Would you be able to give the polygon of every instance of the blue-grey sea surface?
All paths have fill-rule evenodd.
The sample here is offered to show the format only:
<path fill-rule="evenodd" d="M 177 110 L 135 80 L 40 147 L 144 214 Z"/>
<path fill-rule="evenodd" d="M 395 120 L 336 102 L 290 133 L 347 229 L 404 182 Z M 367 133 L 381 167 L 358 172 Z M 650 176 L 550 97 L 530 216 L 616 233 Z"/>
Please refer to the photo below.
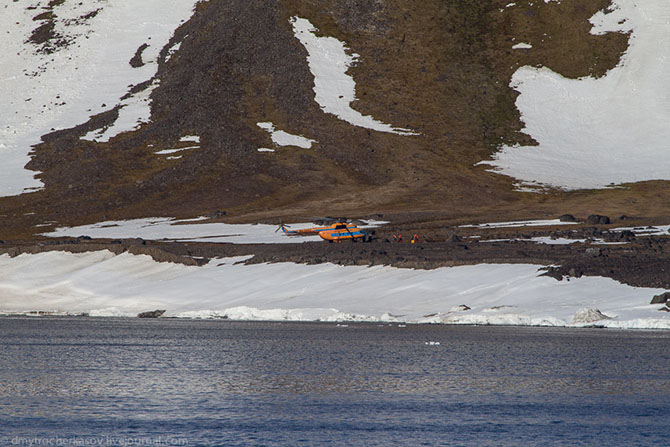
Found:
<path fill-rule="evenodd" d="M 0 317 L 0 445 L 299 446 L 670 446 L 670 331 L 620 331 L 600 329 L 571 329 L 378 324 L 292 323 L 65 317 Z"/>

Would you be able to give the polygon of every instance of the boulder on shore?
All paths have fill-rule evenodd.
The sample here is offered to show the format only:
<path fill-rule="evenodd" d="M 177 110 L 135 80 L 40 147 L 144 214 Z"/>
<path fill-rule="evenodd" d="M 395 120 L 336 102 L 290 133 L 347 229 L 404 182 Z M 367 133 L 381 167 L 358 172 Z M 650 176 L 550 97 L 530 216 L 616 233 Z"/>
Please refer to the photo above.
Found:
<path fill-rule="evenodd" d="M 564 222 L 575 222 L 578 220 L 571 214 L 564 214 L 558 217 L 559 221 Z"/>
<path fill-rule="evenodd" d="M 651 304 L 662 304 L 667 303 L 670 298 L 670 292 L 666 292 L 661 294 L 660 294 L 653 297 L 650 303 Z"/>
<path fill-rule="evenodd" d="M 150 311 L 142 312 L 137 315 L 138 318 L 158 318 L 162 316 L 166 311 L 167 310 L 153 310 L 155 311 Z"/>
<path fill-rule="evenodd" d="M 611 219 L 607 216 L 592 214 L 587 217 L 586 223 L 590 225 L 607 225 L 611 223 Z"/>

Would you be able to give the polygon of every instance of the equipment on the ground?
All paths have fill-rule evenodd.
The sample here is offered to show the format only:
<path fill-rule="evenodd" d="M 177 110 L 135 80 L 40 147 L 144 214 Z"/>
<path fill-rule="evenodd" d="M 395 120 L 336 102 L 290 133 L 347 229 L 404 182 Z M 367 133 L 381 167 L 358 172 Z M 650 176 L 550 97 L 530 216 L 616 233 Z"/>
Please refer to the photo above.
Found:
<path fill-rule="evenodd" d="M 332 221 L 333 223 L 329 225 L 302 229 L 292 229 L 280 220 L 280 224 L 276 231 L 282 230 L 285 235 L 290 236 L 295 236 L 318 235 L 323 239 L 332 242 L 340 242 L 350 240 L 354 242 L 360 240 L 368 243 L 372 239 L 372 235 L 357 227 L 357 225 L 349 222 L 344 218 L 318 218 L 322 221 Z"/>

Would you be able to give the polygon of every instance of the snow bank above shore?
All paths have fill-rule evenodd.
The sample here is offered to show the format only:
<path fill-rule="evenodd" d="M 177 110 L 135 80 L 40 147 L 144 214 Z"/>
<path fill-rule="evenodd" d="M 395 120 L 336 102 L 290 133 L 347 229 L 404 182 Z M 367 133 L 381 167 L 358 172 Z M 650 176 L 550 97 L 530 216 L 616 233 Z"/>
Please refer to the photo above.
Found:
<path fill-rule="evenodd" d="M 278 230 L 278 225 L 256 224 L 229 224 L 217 222 L 196 223 L 205 218 L 178 220 L 171 218 L 145 218 L 120 221 L 107 221 L 94 224 L 71 227 L 60 227 L 43 235 L 51 237 L 71 237 L 88 236 L 94 238 L 108 238 L 112 239 L 135 238 L 140 238 L 148 240 L 160 240 L 164 239 L 187 242 L 207 242 L 244 244 L 267 243 L 294 243 L 316 241 L 324 241 L 319 235 L 307 236 L 287 236 Z M 314 223 L 297 223 L 289 225 L 291 230 L 295 230 L 315 227 Z M 382 221 L 367 220 L 365 225 L 360 225 L 359 228 L 371 228 L 387 223 Z"/>
<path fill-rule="evenodd" d="M 0 256 L 0 311 L 17 313 L 35 310 L 58 310 L 75 313 L 87 312 L 92 315 L 133 316 L 142 311 L 166 308 L 166 315 L 190 318 L 214 318 L 319 321 L 396 321 L 422 323 L 484 324 L 567 326 L 596 324 L 609 327 L 630 328 L 670 328 L 670 314 L 656 310 L 661 306 L 648 304 L 652 296 L 664 290 L 629 287 L 607 278 L 589 277 L 559 281 L 541 274 L 537 265 L 481 265 L 423 270 L 403 269 L 385 266 L 300 265 L 289 263 L 246 265 L 239 263 L 246 258 L 215 259 L 203 267 L 154 262 L 150 257 L 100 251 L 77 254 L 54 252 L 14 257 Z M 612 319 L 584 322 L 583 315 L 597 315 L 595 308 Z"/>

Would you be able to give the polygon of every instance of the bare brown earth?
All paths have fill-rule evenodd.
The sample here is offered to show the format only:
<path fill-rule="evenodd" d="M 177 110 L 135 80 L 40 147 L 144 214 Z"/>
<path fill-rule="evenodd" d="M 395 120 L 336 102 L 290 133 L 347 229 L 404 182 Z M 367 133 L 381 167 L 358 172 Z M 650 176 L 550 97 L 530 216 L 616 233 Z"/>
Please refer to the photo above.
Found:
<path fill-rule="evenodd" d="M 629 38 L 624 34 L 590 35 L 589 17 L 611 4 L 609 0 L 516 1 L 518 7 L 504 8 L 510 0 L 224 0 L 200 2 L 194 17 L 178 28 L 167 48 L 182 41 L 179 51 L 167 59 L 167 49 L 163 50 L 157 76 L 161 85 L 152 92 L 152 121 L 136 131 L 124 133 L 106 143 L 81 140 L 80 136 L 114 122 L 118 108 L 93 117 L 79 126 L 45 135 L 42 144 L 35 147 L 28 168 L 38 171 L 45 190 L 0 199 L 0 238 L 10 252 L 70 249 L 152 250 L 158 260 L 190 259 L 194 256 L 214 257 L 248 253 L 256 255 L 251 262 L 278 261 L 383 264 L 423 268 L 481 262 L 532 262 L 562 265 L 551 274 L 603 274 L 631 284 L 670 287 L 670 279 L 664 269 L 667 245 L 664 238 L 638 239 L 621 246 L 604 246 L 594 256 L 593 245 L 547 246 L 522 241 L 483 243 L 467 238 L 467 230 L 455 230 L 459 224 L 554 217 L 565 213 L 645 216 L 640 223 L 669 223 L 670 182 L 645 182 L 608 189 L 567 192 L 547 189 L 543 194 L 514 192 L 514 179 L 488 172 L 476 162 L 490 158 L 501 144 L 530 144 L 515 106 L 517 93 L 508 86 L 512 75 L 521 65 L 546 66 L 567 77 L 602 76 L 618 63 Z M 423 243 L 415 246 L 385 242 L 386 234 L 370 245 L 303 244 L 268 246 L 246 246 L 120 241 L 77 241 L 58 245 L 37 235 L 58 226 L 153 216 L 190 217 L 205 215 L 228 222 L 302 221 L 313 215 L 380 216 L 393 223 L 387 231 L 421 232 Z M 349 72 L 357 82 L 355 109 L 395 126 L 413 129 L 419 136 L 401 136 L 354 127 L 322 111 L 314 100 L 313 77 L 306 62 L 306 51 L 292 33 L 290 17 L 306 17 L 326 36 L 335 36 L 361 57 Z M 270 135 L 255 124 L 271 120 L 279 129 L 318 140 L 313 149 L 284 147 L 271 154 L 256 152 L 257 147 L 271 147 Z M 174 161 L 154 154 L 157 150 L 178 147 L 182 135 L 200 135 L 201 147 Z M 48 20 L 29 42 L 39 51 L 52 51 L 63 43 Z M 496 230 L 489 238 L 516 238 L 533 234 L 526 230 Z M 511 46 L 521 41 L 533 44 L 530 50 L 514 51 Z M 128 64 L 141 64 L 142 46 Z M 145 83 L 128 89 L 132 93 L 147 88 Z M 455 233 L 463 240 L 450 240 Z"/>

